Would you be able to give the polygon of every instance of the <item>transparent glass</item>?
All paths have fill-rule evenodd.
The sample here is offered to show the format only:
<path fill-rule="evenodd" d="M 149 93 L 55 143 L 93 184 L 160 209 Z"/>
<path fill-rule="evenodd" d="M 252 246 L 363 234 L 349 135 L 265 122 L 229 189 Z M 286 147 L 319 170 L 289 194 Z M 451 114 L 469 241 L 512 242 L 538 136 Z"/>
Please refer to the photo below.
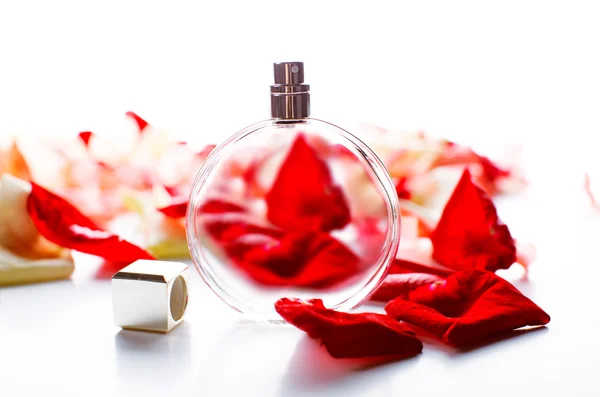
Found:
<path fill-rule="evenodd" d="M 187 238 L 193 261 L 202 278 L 219 297 L 234 309 L 256 319 L 276 321 L 280 318 L 272 306 L 280 297 L 321 298 L 326 307 L 348 311 L 362 304 L 377 288 L 387 273 L 397 251 L 400 235 L 399 205 L 395 188 L 384 165 L 366 145 L 347 131 L 324 121 L 309 118 L 298 120 L 267 120 L 250 126 L 231 137 L 212 152 L 197 175 L 192 189 L 187 219 Z"/>

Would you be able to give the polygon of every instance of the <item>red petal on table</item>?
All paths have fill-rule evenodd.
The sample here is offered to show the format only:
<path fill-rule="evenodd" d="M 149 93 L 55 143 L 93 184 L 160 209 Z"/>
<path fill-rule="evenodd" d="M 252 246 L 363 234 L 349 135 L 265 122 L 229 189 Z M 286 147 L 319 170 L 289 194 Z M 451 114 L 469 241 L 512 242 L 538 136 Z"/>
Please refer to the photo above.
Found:
<path fill-rule="evenodd" d="M 283 298 L 275 303 L 275 309 L 287 322 L 304 331 L 312 338 L 320 341 L 331 355 L 336 358 L 359 358 L 389 356 L 407 357 L 419 354 L 422 350 L 422 343 L 407 327 L 384 315 L 372 313 L 362 313 L 354 314 L 339 312 L 325 308 L 321 300 L 315 299 L 308 301 L 296 299 Z"/>
<path fill-rule="evenodd" d="M 418 288 L 409 293 L 409 299 L 398 298 L 390 302 L 386 307 L 386 311 L 390 316 L 425 330 L 443 339 L 446 343 L 459 347 L 476 344 L 490 337 L 527 326 L 538 326 L 547 324 L 551 319 L 544 311 L 505 280 L 490 272 L 478 270 L 456 272 L 445 280 Z"/>
<path fill-rule="evenodd" d="M 496 195 L 502 188 L 500 184 L 501 180 L 510 178 L 514 175 L 511 171 L 501 168 L 486 157 L 476 155 L 478 160 L 474 165 L 468 168 L 473 172 L 473 180 L 490 196 Z"/>
<path fill-rule="evenodd" d="M 316 231 L 286 232 L 278 228 L 260 221 L 245 211 L 243 207 L 231 202 L 217 199 L 207 201 L 201 210 L 201 220 L 205 230 L 223 249 L 235 265 L 252 279 L 262 284 L 281 286 L 305 286 L 325 288 L 346 280 L 358 273 L 361 262 L 357 256 L 343 244 L 325 232 Z"/>
<path fill-rule="evenodd" d="M 443 149 L 440 155 L 436 160 L 432 167 L 437 167 L 453 165 L 463 165 L 479 162 L 479 156 L 474 151 L 469 148 L 450 141 L 445 141 Z"/>
<path fill-rule="evenodd" d="M 85 131 L 79 133 L 79 137 L 86 147 L 89 145 L 89 141 L 91 138 L 93 134 L 91 131 Z"/>
<path fill-rule="evenodd" d="M 216 145 L 212 144 L 208 145 L 206 145 L 202 150 L 196 153 L 196 157 L 197 156 L 202 159 L 206 159 L 213 150 L 215 149 Z"/>
<path fill-rule="evenodd" d="M 201 221 L 207 233 L 218 242 L 224 243 L 228 243 L 248 234 L 258 234 L 268 236 L 277 237 L 282 235 L 280 230 L 271 226 L 261 224 L 247 214 L 242 212 L 231 212 L 227 213 L 210 213 L 202 215 Z"/>
<path fill-rule="evenodd" d="M 431 239 L 433 246 L 432 258 L 441 264 L 456 270 L 473 269 L 491 270 L 506 269 L 516 261 L 516 249 L 514 241 L 507 226 L 502 223 L 498 217 L 494 204 L 484 192 L 472 182 L 469 171 L 465 170 L 452 195 L 446 205 L 436 229 L 432 232 Z"/>
<path fill-rule="evenodd" d="M 142 134 L 147 126 L 150 124 L 138 115 L 132 111 L 128 111 L 127 113 L 126 111 L 126 116 L 127 116 L 134 120 L 138 127 L 138 130 L 140 134 Z"/>
<path fill-rule="evenodd" d="M 237 212 L 243 212 L 246 210 L 241 205 L 225 200 L 217 198 L 213 199 L 210 199 L 204 202 L 204 204 L 198 209 L 202 213 L 214 213 Z"/>
<path fill-rule="evenodd" d="M 433 167 L 460 165 L 469 166 L 475 172 L 474 179 L 485 189 L 488 194 L 495 194 L 498 190 L 498 184 L 501 179 L 508 178 L 513 176 L 511 170 L 502 168 L 488 158 L 480 155 L 468 147 L 462 146 L 449 141 L 445 144 L 445 149 L 436 161 Z"/>
<path fill-rule="evenodd" d="M 162 213 L 166 216 L 170 218 L 175 218 L 173 219 L 181 218 L 186 216 L 188 204 L 188 200 L 187 199 L 179 201 L 173 203 L 168 206 L 164 207 L 158 209 L 158 211 Z"/>
<path fill-rule="evenodd" d="M 325 231 L 342 228 L 350 221 L 350 212 L 345 198 L 339 186 L 334 185 L 327 165 L 306 141 L 305 137 L 300 134 L 295 140 L 279 171 L 271 189 L 266 196 L 266 200 L 268 208 L 268 219 L 275 224 L 285 229 L 319 229 Z"/>
<path fill-rule="evenodd" d="M 404 176 L 404 177 L 400 178 L 397 184 L 396 185 L 396 191 L 399 199 L 404 199 L 409 200 L 411 197 L 411 193 L 407 186 L 408 182 L 408 177 Z"/>
<path fill-rule="evenodd" d="M 244 212 L 245 210 L 241 205 L 220 199 L 210 199 L 197 209 L 199 213 L 208 214 L 212 214 L 232 212 Z M 189 201 L 185 198 L 181 197 L 175 199 L 171 205 L 157 209 L 169 218 L 181 218 L 186 216 Z"/>
<path fill-rule="evenodd" d="M 360 262 L 357 256 L 343 244 L 326 233 L 315 231 L 300 233 L 289 233 L 279 237 L 272 234 L 263 233 L 253 234 L 244 234 L 240 233 L 240 237 L 226 246 L 227 252 L 238 266 L 254 280 L 263 284 L 283 286 L 283 285 L 325 288 L 346 280 L 358 273 Z"/>
<path fill-rule="evenodd" d="M 180 189 L 176 186 L 163 186 L 166 192 L 172 197 L 179 197 L 182 195 Z"/>
<path fill-rule="evenodd" d="M 443 281 L 442 277 L 433 274 L 421 273 L 407 273 L 403 274 L 388 274 L 381 285 L 370 299 L 375 301 L 386 302 L 400 297 L 401 298 L 407 299 L 410 292 L 422 286 L 436 282 Z"/>
<path fill-rule="evenodd" d="M 482 178 L 489 182 L 494 182 L 498 179 L 510 177 L 512 171 L 502 168 L 488 158 L 480 155 L 468 147 L 462 146 L 449 141 L 448 141 L 445 147 L 445 149 L 435 162 L 434 167 L 453 165 L 458 165 L 479 164 L 482 169 Z"/>
<path fill-rule="evenodd" d="M 36 227 L 42 236 L 60 246 L 101 257 L 109 261 L 117 263 L 128 263 L 140 259 L 154 259 L 151 255 L 141 248 L 122 239 L 118 236 L 100 229 L 94 222 L 80 212 L 67 201 L 32 182 L 32 190 L 27 202 L 28 211 Z"/>
<path fill-rule="evenodd" d="M 478 156 L 479 163 L 482 167 L 482 175 L 485 179 L 490 182 L 494 182 L 499 179 L 506 178 L 511 176 L 511 172 L 509 170 L 503 169 L 493 162 L 488 158 L 484 156 Z"/>

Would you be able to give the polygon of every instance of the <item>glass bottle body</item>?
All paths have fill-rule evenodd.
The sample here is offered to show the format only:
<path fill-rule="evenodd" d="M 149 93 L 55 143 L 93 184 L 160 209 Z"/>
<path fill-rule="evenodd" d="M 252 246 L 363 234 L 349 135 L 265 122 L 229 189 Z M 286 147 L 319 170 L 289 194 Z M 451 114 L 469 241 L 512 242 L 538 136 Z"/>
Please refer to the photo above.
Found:
<path fill-rule="evenodd" d="M 383 280 L 396 254 L 400 233 L 398 202 L 394 186 L 383 164 L 367 146 L 350 133 L 334 125 L 316 119 L 304 118 L 297 120 L 268 120 L 252 125 L 237 133 L 215 149 L 198 173 L 192 190 L 187 218 L 188 245 L 197 269 L 207 284 L 219 297 L 236 310 L 258 319 L 278 320 L 272 304 L 280 298 L 322 299 L 326 307 L 347 311 L 363 303 Z"/>

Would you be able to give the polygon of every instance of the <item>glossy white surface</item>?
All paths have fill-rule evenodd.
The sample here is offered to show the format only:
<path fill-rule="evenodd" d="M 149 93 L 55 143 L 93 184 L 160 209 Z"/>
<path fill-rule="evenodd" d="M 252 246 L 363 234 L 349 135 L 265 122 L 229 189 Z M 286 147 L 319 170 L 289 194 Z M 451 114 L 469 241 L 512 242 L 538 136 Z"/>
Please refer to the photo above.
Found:
<path fill-rule="evenodd" d="M 532 268 L 529 281 L 521 280 L 514 283 L 549 313 L 553 318 L 547 328 L 520 334 L 465 352 L 458 352 L 431 341 L 427 342 L 423 353 L 418 357 L 369 368 L 354 360 L 334 360 L 316 343 L 291 326 L 250 323 L 240 318 L 207 289 L 194 270 L 191 275 L 190 300 L 186 320 L 167 335 L 120 330 L 112 324 L 110 282 L 94 278 L 95 265 L 88 257 L 78 261 L 76 273 L 71 281 L 7 288 L 0 290 L 0 374 L 2 395 L 12 396 L 31 395 L 176 396 L 364 396 L 418 395 L 503 396 L 511 395 L 562 396 L 597 396 L 596 373 L 600 365 L 600 345 L 596 340 L 600 325 L 597 314 L 599 270 L 597 248 L 600 231 L 600 216 L 593 216 L 583 200 L 570 199 L 574 206 L 571 213 L 561 213 L 558 200 L 534 186 L 526 196 L 503 202 L 501 206 L 503 217 L 517 236 L 537 244 L 539 259 Z M 518 269 L 505 276 L 519 279 Z"/>

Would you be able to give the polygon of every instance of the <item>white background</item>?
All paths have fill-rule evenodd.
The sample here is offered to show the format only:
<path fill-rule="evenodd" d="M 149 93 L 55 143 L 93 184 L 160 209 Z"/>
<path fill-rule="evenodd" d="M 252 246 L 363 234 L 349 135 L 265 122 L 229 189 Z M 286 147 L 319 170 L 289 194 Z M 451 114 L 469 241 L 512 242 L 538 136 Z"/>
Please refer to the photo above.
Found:
<path fill-rule="evenodd" d="M 536 243 L 540 254 L 528 280 L 516 284 L 553 316 L 548 328 L 460 354 L 435 344 L 427 344 L 424 354 L 415 359 L 359 371 L 356 363 L 334 361 L 296 329 L 249 324 L 239 319 L 206 290 L 196 276 L 187 323 L 167 336 L 121 332 L 111 324 L 110 284 L 93 278 L 92 264 L 81 260 L 73 281 L 0 290 L 0 390 L 2 395 L 188 395 L 205 396 L 345 395 L 429 395 L 494 396 L 519 395 L 596 396 L 600 349 L 597 339 L 599 225 L 581 192 L 581 176 L 585 169 L 600 177 L 597 155 L 600 126 L 600 4 L 593 1 L 476 1 L 404 2 L 248 1 L 244 2 L 0 1 L 0 136 L 65 137 L 86 129 L 116 137 L 123 123 L 123 113 L 130 109 L 178 136 L 203 143 L 218 142 L 245 125 L 268 117 L 272 61 L 305 61 L 307 82 L 312 86 L 313 115 L 349 127 L 363 120 L 408 131 L 420 129 L 492 151 L 499 144 L 521 143 L 526 147 L 525 163 L 532 185 L 527 195 L 500 203 L 500 213 L 517 238 Z"/>
<path fill-rule="evenodd" d="M 132 110 L 178 133 L 200 135 L 213 142 L 254 121 L 268 117 L 268 87 L 272 79 L 271 62 L 297 59 L 306 63 L 306 79 L 312 86 L 315 115 L 338 122 L 368 121 L 409 130 L 422 128 L 437 135 L 508 142 L 533 142 L 541 139 L 555 145 L 567 139 L 577 145 L 600 130 L 600 120 L 596 115 L 600 105 L 600 55 L 598 51 L 600 5 L 593 1 L 410 2 L 262 1 L 247 2 L 115 1 L 2 1 L 0 7 L 0 129 L 3 133 L 27 131 L 52 134 L 105 129 L 121 120 L 123 111 Z"/>

